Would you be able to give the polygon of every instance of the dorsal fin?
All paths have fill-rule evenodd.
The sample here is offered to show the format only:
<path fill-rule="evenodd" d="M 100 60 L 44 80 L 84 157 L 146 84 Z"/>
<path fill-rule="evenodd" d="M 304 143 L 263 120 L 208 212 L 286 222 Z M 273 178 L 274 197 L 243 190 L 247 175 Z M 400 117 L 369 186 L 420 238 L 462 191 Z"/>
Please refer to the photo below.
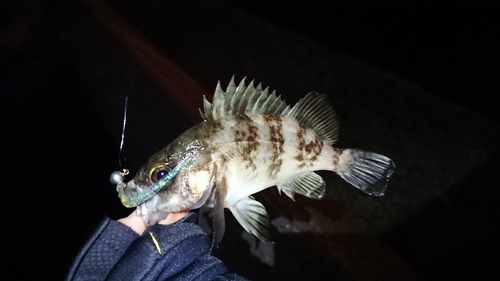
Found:
<path fill-rule="evenodd" d="M 338 119 L 333 109 L 325 95 L 315 92 L 311 92 L 297 102 L 290 111 L 283 115 L 281 117 L 294 119 L 303 127 L 311 129 L 326 143 L 330 145 L 336 143 L 338 136 Z"/>
<path fill-rule="evenodd" d="M 205 97 L 203 98 L 204 108 L 204 112 L 200 112 L 202 117 L 205 121 L 210 120 L 214 120 L 229 116 L 244 114 L 268 114 L 278 116 L 288 112 L 290 108 L 274 91 L 270 94 L 268 88 L 263 89 L 261 84 L 254 86 L 254 81 L 251 81 L 248 85 L 245 85 L 245 78 L 243 78 L 237 87 L 233 76 L 225 92 L 223 91 L 219 81 L 214 94 L 213 101 L 211 104 Z"/>
<path fill-rule="evenodd" d="M 225 92 L 221 88 L 220 81 L 217 85 L 214 95 L 213 101 L 211 104 L 204 96 L 203 100 L 204 106 L 204 112 L 200 111 L 202 118 L 206 121 L 215 120 L 229 116 L 248 114 L 258 114 L 278 116 L 295 120 L 303 127 L 313 130 L 324 141 L 328 144 L 333 144 L 337 141 L 338 135 L 338 121 L 335 113 L 325 95 L 320 94 L 316 92 L 311 92 L 303 98 L 292 108 L 285 103 L 274 91 L 270 94 L 268 88 L 263 89 L 261 83 L 255 88 L 253 80 L 246 86 L 244 77 L 236 87 L 233 76 Z"/>

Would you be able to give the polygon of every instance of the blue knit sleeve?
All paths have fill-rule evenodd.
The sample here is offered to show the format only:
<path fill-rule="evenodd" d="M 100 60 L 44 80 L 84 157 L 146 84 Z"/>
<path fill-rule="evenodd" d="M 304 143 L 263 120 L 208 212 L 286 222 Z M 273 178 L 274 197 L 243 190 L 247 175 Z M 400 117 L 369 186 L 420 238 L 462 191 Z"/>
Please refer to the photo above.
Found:
<path fill-rule="evenodd" d="M 247 280 L 237 275 L 229 273 L 223 262 L 210 254 L 210 241 L 206 233 L 196 224 L 189 222 L 180 222 L 169 225 L 156 225 L 148 228 L 140 237 L 129 228 L 117 222 L 106 218 L 98 228 L 90 240 L 80 252 L 69 273 L 67 280 Z"/>
<path fill-rule="evenodd" d="M 139 236 L 130 228 L 116 221 L 105 218 L 100 224 L 92 236 L 77 256 L 71 268 L 66 280 L 104 280 L 111 269 L 127 249 L 132 242 Z"/>
<path fill-rule="evenodd" d="M 211 243 L 206 234 L 198 225 L 191 223 L 186 222 L 169 225 L 157 225 L 147 228 L 143 235 L 134 241 L 113 268 L 110 273 L 107 280 L 221 280 L 246 280 L 234 274 L 229 274 L 227 269 L 223 263 L 215 257 L 210 255 L 210 247 Z"/>

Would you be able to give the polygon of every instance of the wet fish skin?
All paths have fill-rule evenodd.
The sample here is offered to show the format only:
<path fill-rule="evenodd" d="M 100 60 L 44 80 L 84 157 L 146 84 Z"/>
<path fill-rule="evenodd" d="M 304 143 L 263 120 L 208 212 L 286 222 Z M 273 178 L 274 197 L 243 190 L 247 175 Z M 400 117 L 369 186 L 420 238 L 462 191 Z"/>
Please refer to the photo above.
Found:
<path fill-rule="evenodd" d="M 326 183 L 313 171 L 324 170 L 334 171 L 351 184 L 369 194 L 378 196 L 383 195 L 388 180 L 395 170 L 394 162 L 385 156 L 356 149 L 343 149 L 332 147 L 338 137 L 338 121 L 335 113 L 324 95 L 312 92 L 291 108 L 279 97 L 260 86 L 254 87 L 253 81 L 247 86 L 244 78 L 237 87 L 233 78 L 224 92 L 217 84 L 213 104 L 204 99 L 204 111 L 200 111 L 204 121 L 186 131 L 170 144 L 152 156 L 131 181 L 117 186 L 122 202 L 130 207 L 142 204 L 138 210 L 147 224 L 154 224 L 171 212 L 200 208 L 205 206 L 214 208 L 214 228 L 215 244 L 221 240 L 224 232 L 224 208 L 229 208 L 244 229 L 265 241 L 271 241 L 267 227 L 269 223 L 267 213 L 263 205 L 250 196 L 273 185 L 292 199 L 298 194 L 315 199 L 323 198 Z M 157 179 L 157 171 L 170 171 L 168 182 Z"/>

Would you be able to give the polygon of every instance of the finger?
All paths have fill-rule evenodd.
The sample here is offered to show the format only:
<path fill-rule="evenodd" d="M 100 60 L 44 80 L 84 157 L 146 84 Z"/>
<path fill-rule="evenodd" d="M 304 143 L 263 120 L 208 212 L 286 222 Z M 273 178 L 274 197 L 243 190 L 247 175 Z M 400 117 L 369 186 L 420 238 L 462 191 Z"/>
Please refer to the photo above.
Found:
<path fill-rule="evenodd" d="M 188 209 L 187 211 L 175 212 L 169 214 L 165 219 L 160 221 L 159 224 L 162 224 L 166 225 L 174 223 L 178 221 L 187 216 L 190 212 Z"/>
<path fill-rule="evenodd" d="M 128 216 L 117 221 L 129 227 L 135 232 L 140 235 L 143 233 L 146 228 L 146 226 L 144 222 L 140 216 L 139 217 L 135 211 Z"/>

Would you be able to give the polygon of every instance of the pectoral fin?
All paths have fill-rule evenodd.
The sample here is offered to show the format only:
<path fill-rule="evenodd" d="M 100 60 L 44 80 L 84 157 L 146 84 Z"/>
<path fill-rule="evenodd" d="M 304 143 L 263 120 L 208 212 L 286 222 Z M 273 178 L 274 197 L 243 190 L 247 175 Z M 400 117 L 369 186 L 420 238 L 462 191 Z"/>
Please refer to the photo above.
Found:
<path fill-rule="evenodd" d="M 225 181 L 225 177 L 220 181 L 215 188 L 214 196 L 213 219 L 213 236 L 212 247 L 218 245 L 222 239 L 224 235 L 225 229 L 224 204 L 227 193 L 227 189 Z"/>
<path fill-rule="evenodd" d="M 324 196 L 325 192 L 325 183 L 321 176 L 313 172 L 310 172 L 303 175 L 288 182 L 278 185 L 278 190 L 282 191 L 293 200 L 295 193 L 305 196 L 312 199 L 320 199 Z"/>
<path fill-rule="evenodd" d="M 247 232 L 252 234 L 256 236 L 261 240 L 265 242 L 272 242 L 271 239 L 269 229 L 269 218 L 267 212 L 265 208 L 261 203 L 257 201 L 251 196 L 247 198 L 241 199 L 234 205 L 229 207 L 229 208 L 237 220 L 240 224 Z"/>

